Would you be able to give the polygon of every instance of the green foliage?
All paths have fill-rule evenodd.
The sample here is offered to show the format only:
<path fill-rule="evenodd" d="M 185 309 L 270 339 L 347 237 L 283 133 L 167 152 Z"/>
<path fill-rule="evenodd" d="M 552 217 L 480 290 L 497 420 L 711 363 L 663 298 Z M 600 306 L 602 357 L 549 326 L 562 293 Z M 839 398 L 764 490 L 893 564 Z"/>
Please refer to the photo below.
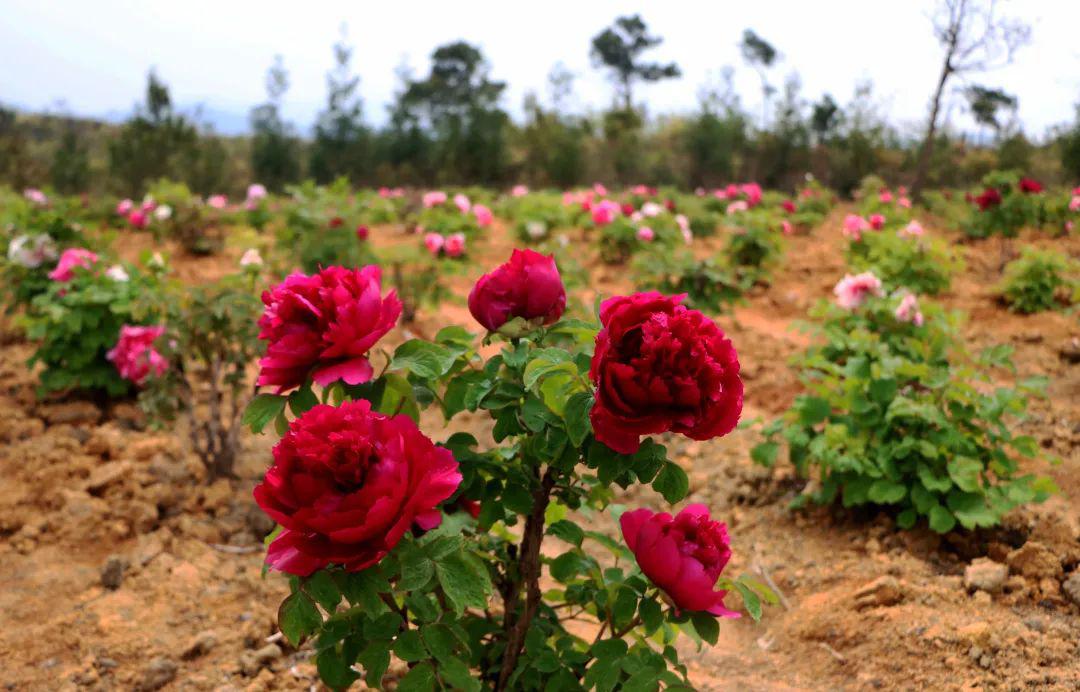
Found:
<path fill-rule="evenodd" d="M 224 245 L 224 228 L 218 211 L 208 209 L 191 191 L 186 184 L 161 179 L 150 186 L 148 193 L 159 207 L 166 206 L 172 211 L 167 218 L 162 219 L 151 213 L 151 227 L 156 237 L 173 239 L 178 242 L 185 251 L 194 255 L 205 255 L 219 253 Z"/>
<path fill-rule="evenodd" d="M 1007 511 L 1021 504 L 1042 500 L 1055 489 L 1051 480 L 1021 473 L 1019 458 L 1038 454 L 1033 438 L 1012 433 L 1009 423 L 1023 417 L 1029 397 L 1041 390 L 1039 382 L 1024 382 L 1019 388 L 991 387 L 984 367 L 1009 365 L 1010 348 L 998 347 L 973 360 L 956 340 L 955 319 L 932 305 L 924 305 L 925 326 L 898 321 L 893 314 L 899 297 L 873 298 L 853 312 L 828 303 L 814 310 L 821 321 L 820 342 L 796 360 L 807 390 L 781 418 L 765 426 L 765 442 L 751 454 L 757 463 L 772 464 L 782 443 L 787 445 L 788 457 L 801 475 L 817 474 L 817 480 L 797 502 L 833 503 L 838 500 L 846 507 L 879 506 L 893 511 L 901 528 L 909 528 L 925 518 L 933 530 L 944 533 L 959 525 L 966 529 L 996 525 Z"/>
<path fill-rule="evenodd" d="M 781 260 L 783 248 L 783 241 L 777 223 L 763 212 L 753 211 L 738 215 L 736 225 L 729 233 L 725 244 L 724 253 L 731 266 L 738 270 L 749 283 L 764 282 L 770 269 Z"/>
<path fill-rule="evenodd" d="M 974 192 L 976 196 L 992 189 L 997 190 L 1001 196 L 1001 203 L 982 209 L 973 205 L 968 221 L 963 228 L 970 237 L 983 238 L 998 235 L 1009 238 L 1016 237 L 1022 228 L 1039 226 L 1041 216 L 1041 195 L 1023 193 L 1019 188 L 1020 174 L 1014 171 L 995 171 L 984 176 L 981 189 Z"/>
<path fill-rule="evenodd" d="M 1080 263 L 1067 257 L 1063 252 L 1025 247 L 1020 258 L 1009 263 L 1005 268 L 1005 277 L 1000 289 L 1003 300 L 1013 311 L 1028 314 L 1050 310 L 1077 302 L 1080 288 Z"/>
<path fill-rule="evenodd" d="M 662 248 L 655 251 L 643 252 L 633 262 L 635 285 L 642 289 L 653 289 L 668 294 L 687 294 L 687 305 L 711 314 L 729 311 L 733 305 L 741 301 L 745 292 L 753 283 L 752 274 L 738 268 L 733 268 L 716 258 L 696 259 L 690 250 L 674 251 Z"/>
<path fill-rule="evenodd" d="M 860 240 L 851 242 L 846 250 L 847 259 L 852 268 L 859 271 L 870 270 L 888 286 L 905 288 L 919 295 L 937 295 L 949 289 L 953 275 L 962 270 L 964 265 L 954 249 L 940 239 L 923 237 L 915 238 L 903 237 L 889 226 L 882 230 L 863 233 Z"/>
<path fill-rule="evenodd" d="M 67 282 L 52 282 L 44 292 L 33 299 L 28 317 L 27 336 L 38 343 L 29 364 L 40 364 L 44 367 L 39 376 L 39 393 L 44 394 L 73 389 L 117 398 L 129 392 L 130 384 L 121 378 L 113 364 L 106 359 L 106 354 L 117 342 L 121 327 L 126 324 L 145 324 L 153 321 L 154 315 L 139 309 L 139 303 L 158 290 L 157 281 L 128 266 L 129 281 L 115 281 L 99 270 L 75 269 L 74 278 Z"/>
<path fill-rule="evenodd" d="M 181 414 L 188 419 L 188 429 L 193 448 L 203 462 L 209 477 L 233 476 L 233 467 L 238 449 L 241 420 L 252 387 L 246 370 L 261 352 L 257 323 L 262 307 L 255 284 L 257 277 L 250 271 L 244 275 L 226 277 L 213 284 L 194 287 L 171 285 L 152 299 L 151 311 L 160 303 L 167 330 L 159 349 L 172 365 L 165 375 L 148 379 L 139 395 L 139 403 L 156 425 L 172 424 Z M 266 410 L 253 406 L 254 416 L 261 420 Z M 264 424 L 277 415 L 279 411 L 265 419 Z"/>

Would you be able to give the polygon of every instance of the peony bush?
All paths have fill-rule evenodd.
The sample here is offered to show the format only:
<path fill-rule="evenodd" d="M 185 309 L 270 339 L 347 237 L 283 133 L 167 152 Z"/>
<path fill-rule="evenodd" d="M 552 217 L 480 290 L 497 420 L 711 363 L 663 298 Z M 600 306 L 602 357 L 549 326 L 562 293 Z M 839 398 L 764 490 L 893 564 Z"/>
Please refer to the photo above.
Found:
<path fill-rule="evenodd" d="M 650 435 L 668 432 L 703 440 L 728 434 L 741 417 L 743 389 L 735 346 L 711 320 L 676 298 L 655 292 L 613 297 L 601 303 L 598 324 L 565 316 L 565 291 L 554 259 L 526 249 L 477 281 L 469 298 L 469 310 L 485 330 L 483 337 L 457 326 L 444 328 L 431 340 L 409 339 L 387 354 L 378 344 L 401 308 L 393 292 L 382 293 L 378 269 L 329 267 L 315 276 L 294 276 L 266 293 L 262 337 L 269 342 L 258 382 L 273 389 L 254 398 L 244 419 L 256 432 L 273 423 L 282 435 L 255 500 L 279 526 L 268 540 L 267 566 L 288 575 L 292 592 L 278 610 L 281 630 L 293 645 L 310 640 L 321 679 L 330 687 L 343 688 L 359 680 L 379 688 L 393 656 L 409 665 L 398 689 L 604 689 L 688 685 L 687 671 L 672 644 L 679 634 L 715 644 L 721 618 L 739 617 L 731 591 L 755 619 L 772 593 L 748 577 L 734 579 L 722 574 L 732 554 L 727 528 L 702 505 L 689 505 L 674 515 L 645 508 L 629 510 L 613 503 L 615 486 L 649 485 L 668 503 L 678 503 L 689 493 L 687 476 Z M 487 440 L 460 431 L 438 441 L 434 417 L 450 421 L 461 415 L 491 420 Z M 618 521 L 623 541 L 596 529 L 605 521 Z"/>

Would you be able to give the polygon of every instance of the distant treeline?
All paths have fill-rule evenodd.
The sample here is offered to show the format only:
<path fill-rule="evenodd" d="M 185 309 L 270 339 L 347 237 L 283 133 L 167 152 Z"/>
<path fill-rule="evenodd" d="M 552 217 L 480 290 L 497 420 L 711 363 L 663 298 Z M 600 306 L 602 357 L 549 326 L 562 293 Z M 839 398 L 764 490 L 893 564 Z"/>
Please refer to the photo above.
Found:
<path fill-rule="evenodd" d="M 776 89 L 767 80 L 778 53 L 750 30 L 741 45 L 745 61 L 761 75 L 764 109 L 751 116 L 732 89 L 732 68 L 699 90 L 699 109 L 691 114 L 649 117 L 634 99 L 634 85 L 679 76 L 678 65 L 649 63 L 641 55 L 660 42 L 637 16 L 622 18 L 592 39 L 591 54 L 596 65 L 609 73 L 616 93 L 610 110 L 586 115 L 569 114 L 566 104 L 573 89 L 573 75 L 557 65 L 549 76 L 550 93 L 543 99 L 531 93 L 525 100 L 523 122 L 513 122 L 502 105 L 506 83 L 492 80 L 489 65 L 478 48 L 460 40 L 434 50 L 428 75 L 419 78 L 403 73 L 386 125 L 375 129 L 366 122 L 345 36 L 334 47 L 335 66 L 327 75 L 328 100 L 311 133 L 303 137 L 283 118 L 281 106 L 289 87 L 288 73 L 278 57 L 267 74 L 267 100 L 251 109 L 251 136 L 220 137 L 174 108 L 167 86 L 151 72 L 144 101 L 122 126 L 56 115 L 31 115 L 0 108 L 0 183 L 17 187 L 50 186 L 63 193 L 105 192 L 128 196 L 141 194 L 152 181 L 165 177 L 183 181 L 199 194 L 238 193 L 252 180 L 275 191 L 307 178 L 324 183 L 345 175 L 356 185 L 418 186 L 480 184 L 505 186 L 516 183 L 565 188 L 594 182 L 668 184 L 691 188 L 752 179 L 769 188 L 792 188 L 808 174 L 845 194 L 872 172 L 895 184 L 910 182 L 916 167 L 920 144 L 913 136 L 902 136 L 879 110 L 869 84 L 858 85 L 849 103 L 841 104 L 828 95 L 813 103 L 801 97 L 798 75 L 793 73 Z M 972 115 L 986 130 L 979 146 L 945 129 L 936 133 L 926 181 L 930 186 L 968 186 L 994 168 L 1017 168 L 1050 184 L 1080 181 L 1080 121 L 1038 143 L 1029 141 L 1015 123 L 1016 99 L 998 90 L 970 86 L 964 93 Z"/>

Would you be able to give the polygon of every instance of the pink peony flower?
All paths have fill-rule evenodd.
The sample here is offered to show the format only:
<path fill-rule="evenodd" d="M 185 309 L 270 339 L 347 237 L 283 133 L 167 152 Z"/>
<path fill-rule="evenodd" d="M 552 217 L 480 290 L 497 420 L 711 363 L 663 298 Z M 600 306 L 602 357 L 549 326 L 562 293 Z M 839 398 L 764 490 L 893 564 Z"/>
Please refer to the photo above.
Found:
<path fill-rule="evenodd" d="M 873 214 L 869 217 L 869 221 L 870 227 L 874 230 L 881 230 L 885 224 L 886 218 L 881 214 Z"/>
<path fill-rule="evenodd" d="M 730 184 L 726 186 L 724 193 L 726 199 L 731 199 L 737 197 L 739 193 L 739 187 L 734 184 Z"/>
<path fill-rule="evenodd" d="M 511 196 L 516 198 L 517 197 L 521 197 L 526 195 L 529 193 L 529 189 L 526 185 L 518 184 L 513 187 L 511 191 Z"/>
<path fill-rule="evenodd" d="M 906 196 L 902 196 L 898 198 L 897 203 L 901 208 L 909 209 L 913 206 L 910 198 Z"/>
<path fill-rule="evenodd" d="M 106 355 L 107 360 L 113 363 L 121 377 L 137 385 L 142 385 L 149 376 L 160 376 L 168 370 L 168 362 L 153 346 L 155 340 L 161 337 L 165 330 L 165 326 L 143 326 L 123 325 L 117 343 Z"/>
<path fill-rule="evenodd" d="M 156 202 L 151 196 L 146 196 L 141 204 L 141 209 L 143 213 L 147 214 L 153 211 L 157 206 Z"/>
<path fill-rule="evenodd" d="M 1080 211 L 1080 194 L 1076 194 L 1076 195 L 1072 197 L 1068 206 L 1069 210 L 1073 212 Z"/>
<path fill-rule="evenodd" d="M 608 195 L 608 191 L 606 187 L 601 183 L 597 182 L 598 183 L 594 183 L 593 190 L 596 195 L 603 197 Z"/>
<path fill-rule="evenodd" d="M 207 206 L 217 210 L 223 210 L 227 205 L 227 199 L 225 195 L 218 194 L 210 196 L 207 200 Z"/>
<path fill-rule="evenodd" d="M 741 185 L 739 190 L 744 196 L 749 206 L 755 206 L 761 201 L 763 194 L 761 186 L 754 182 Z"/>
<path fill-rule="evenodd" d="M 794 234 L 794 226 L 789 220 L 785 219 L 781 223 L 781 229 L 784 236 L 790 236 Z"/>
<path fill-rule="evenodd" d="M 1075 226 L 1074 222 L 1071 220 L 1065 222 L 1064 226 L 1064 230 L 1066 233 L 1070 233 L 1074 230 Z"/>
<path fill-rule="evenodd" d="M 882 189 L 879 193 L 878 197 L 880 202 L 884 204 L 890 204 L 893 200 L 893 195 L 891 191 L 887 189 Z"/>
<path fill-rule="evenodd" d="M 108 278 L 114 281 L 121 282 L 126 282 L 130 280 L 130 277 L 126 270 L 123 266 L 118 264 L 110 267 L 106 270 L 105 275 Z"/>
<path fill-rule="evenodd" d="M 655 238 L 655 232 L 650 228 L 646 226 L 642 226 L 637 231 L 636 235 L 638 239 L 644 242 L 652 242 Z"/>
<path fill-rule="evenodd" d="M 603 200 L 592 207 L 592 219 L 595 225 L 602 226 L 610 223 L 621 213 L 620 206 L 616 202 L 608 200 Z"/>
<path fill-rule="evenodd" d="M 57 266 L 47 275 L 51 280 L 59 282 L 67 282 L 74 278 L 74 269 L 79 268 L 90 269 L 98 260 L 98 255 L 89 250 L 82 248 L 70 248 L 61 253 Z"/>
<path fill-rule="evenodd" d="M 117 205 L 115 210 L 118 216 L 127 216 L 135 205 L 131 199 L 122 199 Z"/>
<path fill-rule="evenodd" d="M 900 229 L 897 233 L 900 237 L 915 238 L 924 236 L 925 230 L 917 220 L 913 220 L 904 227 Z"/>
<path fill-rule="evenodd" d="M 381 269 L 373 265 L 357 269 L 330 266 L 311 276 L 295 273 L 261 295 L 266 309 L 259 321 L 259 338 L 268 342 L 266 354 L 261 360 L 257 386 L 276 386 L 278 393 L 300 386 L 309 378 L 324 387 L 339 379 L 349 384 L 361 384 L 370 380 L 374 373 L 366 353 L 395 325 L 402 310 L 401 302 L 393 290 L 383 296 L 381 290 Z"/>
<path fill-rule="evenodd" d="M 861 234 L 870 229 L 870 225 L 868 221 L 862 217 L 856 214 L 848 214 L 844 220 L 842 232 L 844 236 L 854 241 L 861 241 Z"/>
<path fill-rule="evenodd" d="M 422 204 L 424 208 L 432 208 L 444 204 L 447 200 L 447 196 L 445 192 L 441 191 L 429 191 L 422 196 Z"/>
<path fill-rule="evenodd" d="M 632 552 L 642 572 L 670 598 L 677 610 L 700 611 L 727 618 L 738 618 L 740 614 L 725 607 L 723 601 L 727 592 L 714 588 L 731 555 L 730 542 L 726 525 L 711 519 L 708 509 L 702 504 L 690 504 L 674 517 L 667 513 L 656 513 L 646 508 L 626 512 L 620 516 L 620 525 L 625 542 Z"/>
<path fill-rule="evenodd" d="M 127 218 L 129 225 L 136 229 L 143 229 L 147 226 L 148 220 L 148 216 L 146 212 L 139 210 L 132 210 L 129 214 Z"/>
<path fill-rule="evenodd" d="M 902 299 L 895 311 L 895 316 L 899 321 L 912 323 L 917 326 L 922 326 L 924 322 L 924 318 L 919 308 L 917 299 L 915 295 L 908 293 Z"/>
<path fill-rule="evenodd" d="M 530 249 L 520 250 L 514 249 L 509 261 L 481 277 L 470 292 L 468 302 L 470 312 L 477 321 L 490 331 L 495 331 L 516 316 L 535 323 L 551 324 L 557 321 L 565 311 L 566 301 L 565 289 L 553 256 L 546 256 Z"/>
<path fill-rule="evenodd" d="M 460 192 L 453 197 L 453 202 L 462 214 L 470 212 L 471 204 L 469 198 Z"/>
<path fill-rule="evenodd" d="M 736 213 L 747 211 L 749 208 L 748 202 L 744 200 L 738 200 L 729 204 L 726 209 L 726 214 L 730 216 Z"/>
<path fill-rule="evenodd" d="M 58 255 L 56 245 L 50 236 L 46 234 L 39 234 L 32 236 L 26 234 L 17 236 L 10 241 L 8 248 L 8 259 L 19 265 L 29 268 L 36 268 L 47 262 L 57 259 Z"/>
<path fill-rule="evenodd" d="M 249 248 L 244 252 L 239 261 L 239 265 L 244 268 L 251 267 L 261 267 L 263 264 L 263 260 L 257 248 Z"/>
<path fill-rule="evenodd" d="M 446 237 L 443 248 L 447 256 L 454 258 L 462 256 L 465 252 L 466 238 L 463 233 L 456 233 Z"/>
<path fill-rule="evenodd" d="M 782 203 L 782 207 L 786 214 L 790 214 L 795 213 L 797 209 L 795 203 L 791 200 L 784 200 Z"/>
<path fill-rule="evenodd" d="M 834 293 L 840 306 L 849 310 L 861 306 L 869 295 L 882 296 L 882 283 L 872 272 L 865 272 L 854 276 L 848 274 L 835 286 Z"/>
<path fill-rule="evenodd" d="M 477 221 L 477 225 L 482 228 L 485 228 L 491 225 L 494 217 L 492 211 L 484 205 L 480 204 L 473 205 L 472 211 Z"/>
<path fill-rule="evenodd" d="M 443 248 L 445 243 L 445 239 L 441 234 L 432 232 L 425 235 L 424 240 L 424 244 L 427 249 L 432 255 L 437 256 Z"/>
<path fill-rule="evenodd" d="M 641 214 L 645 217 L 656 217 L 664 210 L 662 206 L 654 202 L 649 201 L 643 204 L 640 210 Z"/>
<path fill-rule="evenodd" d="M 46 206 L 49 201 L 45 193 L 38 189 L 34 188 L 28 188 L 24 190 L 24 197 L 29 201 L 38 206 Z"/>
<path fill-rule="evenodd" d="M 257 201 L 267 197 L 267 190 L 262 184 L 256 183 L 252 183 L 247 189 L 246 197 L 247 201 Z"/>

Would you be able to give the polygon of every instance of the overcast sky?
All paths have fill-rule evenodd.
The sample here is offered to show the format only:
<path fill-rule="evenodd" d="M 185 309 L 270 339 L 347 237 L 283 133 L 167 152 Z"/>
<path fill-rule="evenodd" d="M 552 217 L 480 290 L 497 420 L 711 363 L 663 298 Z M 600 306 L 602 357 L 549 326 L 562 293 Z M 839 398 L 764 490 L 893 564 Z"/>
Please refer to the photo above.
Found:
<path fill-rule="evenodd" d="M 761 97 L 757 75 L 742 63 L 737 46 L 743 29 L 752 28 L 778 48 L 784 58 L 774 70 L 773 82 L 779 85 L 787 73 L 798 70 L 808 100 L 829 92 L 841 103 L 847 103 L 858 80 L 873 79 L 876 97 L 893 123 L 910 128 L 921 121 L 940 66 L 941 52 L 932 35 L 928 16 L 933 0 L 705 1 L 622 2 L 591 0 L 527 2 L 457 0 L 453 2 L 385 1 L 248 2 L 224 0 L 94 0 L 90 1 L 0 0 L 0 101 L 26 108 L 57 110 L 58 101 L 72 114 L 119 116 L 129 112 L 142 95 L 147 70 L 153 66 L 170 87 L 175 102 L 189 107 L 201 103 L 226 130 L 242 123 L 250 106 L 264 100 L 264 75 L 275 54 L 282 54 L 293 84 L 286 97 L 286 113 L 305 133 L 325 100 L 325 76 L 342 21 L 348 25 L 368 121 L 381 123 L 396 87 L 395 69 L 406 61 L 416 74 L 426 74 L 430 52 L 437 45 L 460 38 L 479 45 L 491 64 L 493 77 L 509 82 L 503 106 L 520 115 L 523 94 L 535 90 L 546 98 L 546 76 L 558 60 L 578 75 L 573 93 L 578 110 L 604 107 L 611 102 L 611 87 L 589 61 L 589 40 L 620 14 L 640 13 L 652 31 L 665 39 L 651 58 L 680 64 L 683 78 L 641 88 L 636 95 L 654 114 L 692 111 L 700 85 L 726 65 L 735 66 L 735 83 L 746 107 L 757 114 Z M 1073 0 L 1013 0 L 1004 7 L 1031 23 L 1033 40 L 1009 67 L 973 79 L 1018 95 L 1020 119 L 1029 135 L 1041 136 L 1048 127 L 1071 120 L 1080 94 L 1080 3 Z M 956 97 L 948 117 L 963 128 L 971 125 Z"/>

